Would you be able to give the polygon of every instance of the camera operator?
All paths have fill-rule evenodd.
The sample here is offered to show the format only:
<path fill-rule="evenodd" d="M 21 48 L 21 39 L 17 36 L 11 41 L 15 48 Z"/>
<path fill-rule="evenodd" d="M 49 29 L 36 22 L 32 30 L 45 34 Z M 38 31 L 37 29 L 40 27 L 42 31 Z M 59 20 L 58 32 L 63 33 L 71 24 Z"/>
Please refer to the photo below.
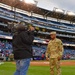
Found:
<path fill-rule="evenodd" d="M 16 31 L 13 36 L 13 46 L 14 58 L 16 61 L 16 71 L 14 75 L 26 75 L 28 70 L 28 68 L 30 64 L 31 59 L 33 55 L 32 44 L 33 44 L 34 36 L 34 29 L 35 31 L 34 27 L 30 26 L 28 29 L 27 26 L 21 23 L 20 24 L 16 26 Z"/>

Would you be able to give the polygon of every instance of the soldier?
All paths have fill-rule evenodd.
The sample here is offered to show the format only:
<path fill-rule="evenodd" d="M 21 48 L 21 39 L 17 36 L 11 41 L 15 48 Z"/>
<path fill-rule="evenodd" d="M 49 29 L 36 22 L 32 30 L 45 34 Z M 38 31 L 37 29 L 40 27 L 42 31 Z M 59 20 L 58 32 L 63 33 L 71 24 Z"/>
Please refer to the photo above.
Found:
<path fill-rule="evenodd" d="M 49 57 L 50 67 L 50 71 L 51 75 L 54 75 L 55 73 L 55 68 L 56 70 L 56 75 L 61 75 L 60 62 L 61 59 L 63 54 L 63 45 L 61 40 L 56 38 L 56 32 L 51 32 L 50 35 L 51 36 L 51 40 L 49 42 L 46 53 L 46 58 L 48 61 L 48 55 Z"/>

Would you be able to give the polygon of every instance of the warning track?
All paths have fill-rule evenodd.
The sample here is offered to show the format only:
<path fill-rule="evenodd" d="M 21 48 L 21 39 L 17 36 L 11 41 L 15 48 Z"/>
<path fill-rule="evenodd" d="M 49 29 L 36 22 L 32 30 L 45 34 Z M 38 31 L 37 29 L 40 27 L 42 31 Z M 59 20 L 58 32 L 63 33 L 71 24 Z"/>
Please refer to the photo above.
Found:
<path fill-rule="evenodd" d="M 33 66 L 49 66 L 49 62 L 47 61 L 31 61 L 30 65 Z M 61 66 L 75 66 L 75 61 L 61 61 Z M 15 62 L 12 63 L 15 64 Z"/>

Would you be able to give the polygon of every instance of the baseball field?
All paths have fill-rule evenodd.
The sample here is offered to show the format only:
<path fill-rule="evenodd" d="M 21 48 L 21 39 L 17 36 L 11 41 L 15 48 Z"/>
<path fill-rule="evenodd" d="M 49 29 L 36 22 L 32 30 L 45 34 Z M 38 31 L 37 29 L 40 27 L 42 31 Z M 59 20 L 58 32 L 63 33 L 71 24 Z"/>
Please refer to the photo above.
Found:
<path fill-rule="evenodd" d="M 49 71 L 50 73 L 49 62 L 48 61 L 32 61 L 29 68 L 28 75 L 50 75 L 50 74 Z M 64 60 L 66 61 L 61 61 L 62 75 L 75 75 L 75 60 Z M 14 75 L 15 69 L 16 69 L 15 64 L 15 62 L 4 62 L 4 64 L 0 65 L 0 75 Z"/>

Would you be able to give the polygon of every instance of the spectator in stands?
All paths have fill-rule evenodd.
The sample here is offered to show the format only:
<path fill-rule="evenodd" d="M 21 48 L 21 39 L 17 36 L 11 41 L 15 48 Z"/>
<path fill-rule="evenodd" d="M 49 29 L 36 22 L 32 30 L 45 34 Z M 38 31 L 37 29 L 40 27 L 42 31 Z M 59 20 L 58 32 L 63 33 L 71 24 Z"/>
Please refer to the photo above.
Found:
<path fill-rule="evenodd" d="M 9 57 L 9 51 L 7 50 L 5 54 L 6 58 L 6 61 L 8 61 Z"/>
<path fill-rule="evenodd" d="M 29 29 L 27 28 L 26 24 L 20 23 L 16 28 L 16 32 L 14 33 L 13 40 L 13 46 L 14 58 L 16 61 L 16 68 L 17 66 L 16 71 L 14 75 L 26 75 L 28 70 L 29 64 L 30 66 L 30 61 L 32 57 L 32 52 L 33 54 L 32 49 L 32 45 L 34 38 L 34 27 L 30 26 Z"/>
<path fill-rule="evenodd" d="M 4 51 L 0 50 L 0 65 L 4 63 L 2 61 L 4 60 L 3 56 L 3 52 Z"/>
<path fill-rule="evenodd" d="M 43 53 L 41 57 L 42 57 L 42 60 L 45 60 L 45 53 Z"/>
<path fill-rule="evenodd" d="M 14 60 L 14 57 L 13 53 L 10 53 L 9 57 L 11 62 L 12 61 Z"/>

